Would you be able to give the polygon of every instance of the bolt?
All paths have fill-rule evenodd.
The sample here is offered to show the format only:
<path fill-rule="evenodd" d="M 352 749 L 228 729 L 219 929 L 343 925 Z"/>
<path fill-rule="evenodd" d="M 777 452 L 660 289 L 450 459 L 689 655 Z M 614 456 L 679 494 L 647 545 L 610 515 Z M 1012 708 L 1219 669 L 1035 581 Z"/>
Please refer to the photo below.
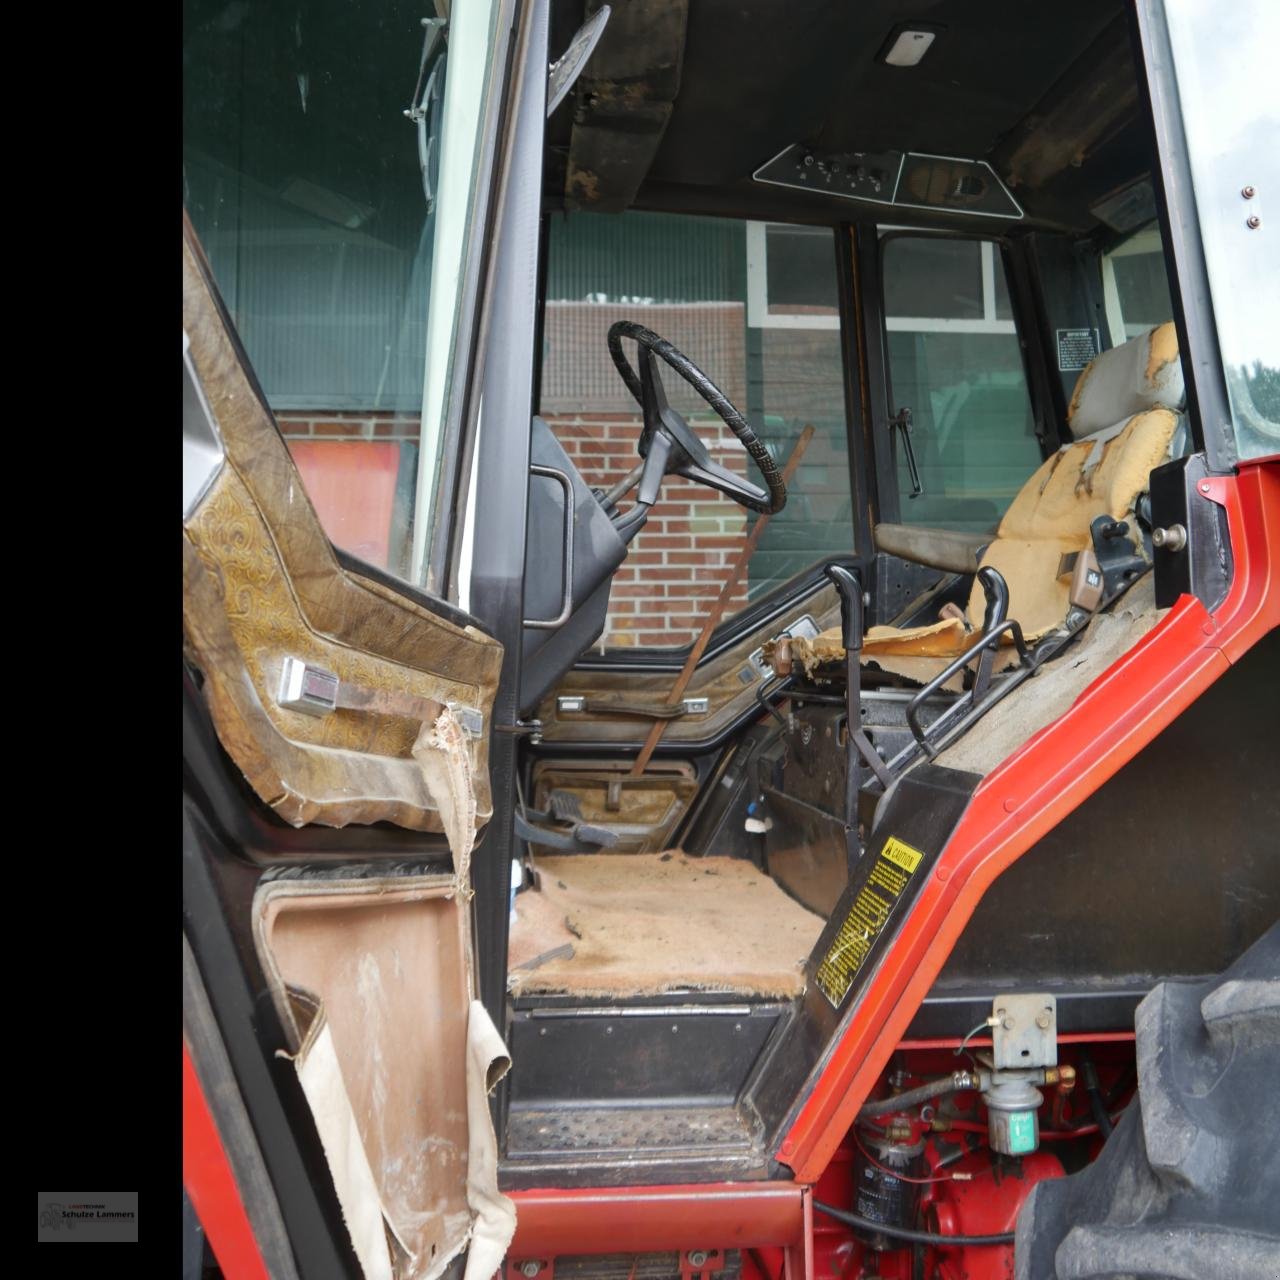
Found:
<path fill-rule="evenodd" d="M 1047 1012 L 1041 1012 L 1036 1018 L 1036 1026 L 1042 1030 L 1046 1030 L 1050 1025 L 1050 1018 Z"/>
<path fill-rule="evenodd" d="M 1258 229 L 1261 224 L 1261 218 L 1257 215 L 1251 215 L 1246 219 L 1246 224 L 1249 229 Z"/>
<path fill-rule="evenodd" d="M 693 1250 L 688 1253 L 687 1258 L 689 1264 L 691 1268 L 700 1268 L 704 1266 L 708 1260 L 708 1252 L 704 1250 Z"/>
<path fill-rule="evenodd" d="M 1209 494 L 1210 492 L 1210 486 L 1208 482 L 1202 482 L 1199 486 L 1200 493 Z"/>
<path fill-rule="evenodd" d="M 523 1276 L 532 1278 L 538 1276 L 542 1269 L 541 1261 L 529 1260 L 520 1264 L 519 1270 Z"/>
<path fill-rule="evenodd" d="M 1243 198 L 1247 200 L 1253 198 L 1256 193 L 1255 188 L 1251 185 L 1246 185 L 1241 192 Z"/>

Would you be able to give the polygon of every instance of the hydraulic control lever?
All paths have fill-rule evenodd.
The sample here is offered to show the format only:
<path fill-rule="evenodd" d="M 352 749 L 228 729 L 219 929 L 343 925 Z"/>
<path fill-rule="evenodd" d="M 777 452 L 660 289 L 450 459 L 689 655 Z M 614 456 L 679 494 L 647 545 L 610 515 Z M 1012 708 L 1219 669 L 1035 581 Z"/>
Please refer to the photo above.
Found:
<path fill-rule="evenodd" d="M 861 728 L 860 657 L 864 635 L 864 601 L 862 585 L 858 573 L 843 566 L 829 564 L 825 573 L 840 595 L 842 644 L 846 652 L 846 711 L 847 717 L 846 758 L 845 822 L 847 854 L 851 870 L 863 851 L 858 819 L 858 795 L 869 771 L 873 772 L 886 788 L 892 778 Z"/>
<path fill-rule="evenodd" d="M 986 635 L 1007 620 L 1009 604 L 1009 590 L 1005 580 L 999 571 L 990 566 L 985 566 L 978 571 L 978 580 L 985 598 L 985 605 L 982 634 Z M 984 648 L 979 657 L 973 685 L 973 694 L 975 702 L 983 696 L 990 684 L 996 653 L 995 645 Z"/>

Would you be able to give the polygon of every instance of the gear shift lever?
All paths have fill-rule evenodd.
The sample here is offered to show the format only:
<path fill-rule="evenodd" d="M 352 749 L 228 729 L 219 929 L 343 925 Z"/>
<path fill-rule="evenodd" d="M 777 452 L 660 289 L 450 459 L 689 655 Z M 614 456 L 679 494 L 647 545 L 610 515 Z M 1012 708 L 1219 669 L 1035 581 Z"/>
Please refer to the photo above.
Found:
<path fill-rule="evenodd" d="M 861 737 L 860 656 L 864 633 L 863 591 L 858 573 L 839 565 L 828 565 L 825 573 L 840 595 L 842 643 L 846 651 L 846 708 L 847 712 L 845 822 L 847 856 L 851 872 L 861 855 L 862 847 L 858 829 L 858 796 L 862 781 L 863 764 L 858 741 Z"/>

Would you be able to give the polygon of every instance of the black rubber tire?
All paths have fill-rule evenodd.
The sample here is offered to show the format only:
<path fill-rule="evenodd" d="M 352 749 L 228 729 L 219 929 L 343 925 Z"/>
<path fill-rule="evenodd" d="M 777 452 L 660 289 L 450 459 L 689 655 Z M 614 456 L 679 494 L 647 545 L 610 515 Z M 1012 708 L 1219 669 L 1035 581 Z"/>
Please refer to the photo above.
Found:
<path fill-rule="evenodd" d="M 1164 982 L 1140 1003 L 1135 1017 L 1138 1092 L 1094 1163 L 1069 1178 L 1039 1183 L 1018 1216 L 1015 1245 L 1016 1280 L 1092 1280 L 1096 1277 L 1175 1278 L 1179 1280 L 1280 1279 L 1280 927 L 1278 923 L 1221 976 L 1205 983 Z"/>

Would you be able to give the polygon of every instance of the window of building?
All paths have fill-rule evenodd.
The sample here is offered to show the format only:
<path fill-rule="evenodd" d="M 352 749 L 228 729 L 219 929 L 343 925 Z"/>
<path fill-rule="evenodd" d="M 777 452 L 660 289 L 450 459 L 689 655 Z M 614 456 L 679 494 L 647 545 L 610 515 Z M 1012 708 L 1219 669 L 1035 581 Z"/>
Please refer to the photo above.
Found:
<path fill-rule="evenodd" d="M 460 293 L 457 266 L 465 258 L 475 186 L 476 131 L 486 93 L 491 92 L 495 0 L 462 0 L 446 22 L 407 0 L 285 8 L 190 0 L 184 3 L 184 201 L 223 298 L 326 531 L 337 546 L 420 585 L 436 589 L 425 573 L 443 425 L 448 403 Z M 430 161 L 425 176 L 419 166 L 420 129 Z M 420 106 L 420 120 L 405 119 L 411 101 Z"/>
<path fill-rule="evenodd" d="M 1041 458 L 1002 259 L 997 246 L 988 241 L 890 234 L 883 241 L 882 275 L 884 284 L 891 414 L 908 407 L 912 416 L 912 443 L 923 491 L 915 498 L 902 439 L 895 439 L 901 522 L 976 532 L 993 529 Z"/>
<path fill-rule="evenodd" d="M 612 366 L 606 347 L 606 331 L 619 318 L 641 322 L 689 355 L 741 410 L 781 464 L 807 423 L 817 428 L 781 512 L 771 518 L 727 611 L 728 617 L 827 556 L 851 551 L 853 535 L 834 233 L 826 229 L 641 212 L 620 215 L 574 214 L 552 220 L 549 237 L 540 410 L 589 483 L 607 488 L 634 467 L 642 415 Z M 681 647 L 695 638 L 757 516 L 710 489 L 669 476 L 659 502 L 615 578 L 602 647 Z M 663 379 L 670 401 L 700 433 L 717 461 L 750 477 L 753 470 L 741 446 L 704 402 L 675 375 Z"/>

